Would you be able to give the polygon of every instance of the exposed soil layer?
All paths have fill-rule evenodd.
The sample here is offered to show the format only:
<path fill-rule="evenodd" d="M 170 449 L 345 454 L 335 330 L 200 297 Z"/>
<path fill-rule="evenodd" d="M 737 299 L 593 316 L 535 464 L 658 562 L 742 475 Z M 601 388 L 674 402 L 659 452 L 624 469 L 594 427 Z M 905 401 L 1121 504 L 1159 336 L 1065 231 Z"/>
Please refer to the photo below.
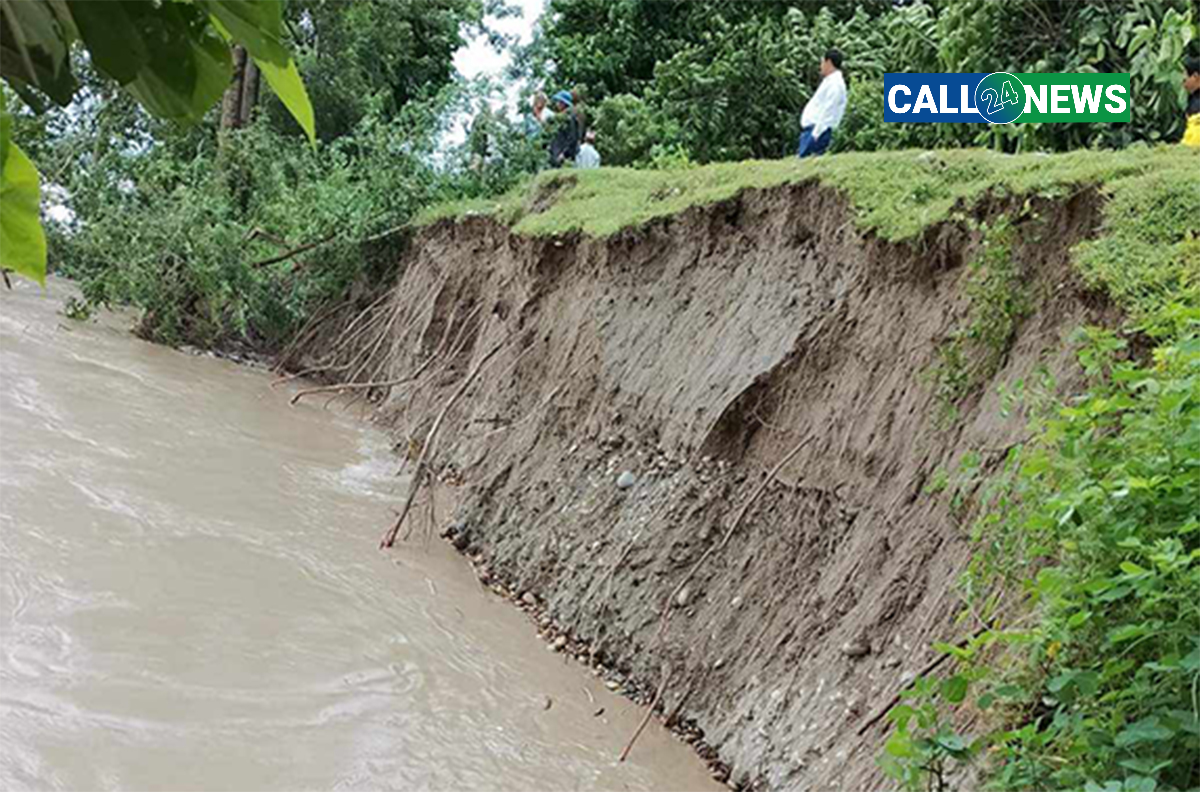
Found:
<path fill-rule="evenodd" d="M 1080 285 L 1068 264 L 1068 248 L 1095 231 L 1100 200 L 1093 190 L 1039 205 L 1019 224 L 1014 256 L 1034 300 L 997 375 L 957 404 L 957 418 L 947 421 L 928 378 L 939 344 L 966 321 L 969 262 L 980 240 L 964 223 L 940 223 L 910 243 L 888 243 L 857 230 L 845 199 L 830 189 L 809 183 L 758 191 L 606 238 L 522 238 L 486 217 L 441 222 L 421 230 L 399 252 L 393 281 L 358 292 L 305 332 L 287 362 L 295 369 L 316 369 L 331 382 L 385 383 L 349 391 L 375 406 L 414 457 L 436 418 L 473 366 L 497 344 L 505 345 L 448 413 L 429 456 L 440 479 L 456 487 L 457 513 L 440 515 L 458 547 L 473 557 L 484 579 L 544 606 L 543 626 L 647 699 L 668 670 L 661 709 L 673 713 L 733 785 L 780 789 L 878 789 L 884 784 L 874 762 L 885 724 L 858 732 L 933 655 L 931 641 L 957 641 L 977 625 L 956 623 L 957 581 L 971 548 L 945 496 L 925 492 L 936 470 L 952 470 L 966 450 L 981 453 L 985 471 L 995 467 L 1026 427 L 1020 415 L 1004 418 L 996 388 L 1045 368 L 1068 390 L 1076 376 L 1064 335 L 1084 322 L 1112 321 L 1112 308 Z M 772 467 L 803 443 L 731 532 L 738 514 Z M 995 199 L 969 211 L 983 219 L 1023 205 L 1016 199 Z M 420 505 L 409 518 L 422 527 L 430 511 Z"/>

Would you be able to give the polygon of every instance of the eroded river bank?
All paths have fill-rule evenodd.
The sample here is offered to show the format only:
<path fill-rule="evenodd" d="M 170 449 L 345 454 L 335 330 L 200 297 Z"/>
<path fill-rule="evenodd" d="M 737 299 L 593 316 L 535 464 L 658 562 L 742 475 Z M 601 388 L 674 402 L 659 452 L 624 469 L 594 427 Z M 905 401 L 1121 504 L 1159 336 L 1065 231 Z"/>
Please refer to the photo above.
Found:
<path fill-rule="evenodd" d="M 65 286 L 51 283 L 48 294 L 25 282 L 0 297 L 0 786 L 6 789 L 714 789 L 701 760 L 655 724 L 626 764 L 615 761 L 644 712 L 545 647 L 525 617 L 479 586 L 462 558 L 438 541 L 380 554 L 375 542 L 404 493 L 386 438 L 351 418 L 309 403 L 289 408 L 287 388 L 272 389 L 264 372 L 140 342 L 115 317 L 79 324 L 59 315 Z"/>

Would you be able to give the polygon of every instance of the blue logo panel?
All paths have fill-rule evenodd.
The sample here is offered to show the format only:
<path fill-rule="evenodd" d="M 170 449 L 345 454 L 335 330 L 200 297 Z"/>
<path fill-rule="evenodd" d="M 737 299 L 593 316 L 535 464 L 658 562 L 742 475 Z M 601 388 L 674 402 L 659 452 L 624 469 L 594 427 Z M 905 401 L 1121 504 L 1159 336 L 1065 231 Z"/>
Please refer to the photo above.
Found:
<path fill-rule="evenodd" d="M 884 120 L 888 122 L 932 122 L 987 123 L 977 104 L 977 88 L 988 74 L 984 73 L 886 73 L 885 78 L 885 107 Z"/>

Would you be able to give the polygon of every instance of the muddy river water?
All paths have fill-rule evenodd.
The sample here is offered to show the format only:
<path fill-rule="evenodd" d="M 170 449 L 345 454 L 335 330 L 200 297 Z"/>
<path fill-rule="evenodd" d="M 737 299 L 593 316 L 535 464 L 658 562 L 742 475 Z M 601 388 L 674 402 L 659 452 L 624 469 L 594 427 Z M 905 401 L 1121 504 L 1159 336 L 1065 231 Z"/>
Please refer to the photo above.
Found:
<path fill-rule="evenodd" d="M 80 324 L 60 315 L 65 286 L 52 283 L 47 294 L 25 282 L 0 297 L 0 789 L 132 790 L 455 789 L 715 789 L 702 764 L 686 747 L 657 727 L 649 728 L 626 764 L 615 760 L 644 712 L 606 689 L 581 667 L 547 650 L 524 615 L 480 588 L 461 558 L 439 542 L 380 553 L 375 543 L 404 492 L 385 436 L 317 401 L 290 408 L 287 387 L 272 389 L 266 372 L 148 344 L 132 337 L 120 316 Z"/>

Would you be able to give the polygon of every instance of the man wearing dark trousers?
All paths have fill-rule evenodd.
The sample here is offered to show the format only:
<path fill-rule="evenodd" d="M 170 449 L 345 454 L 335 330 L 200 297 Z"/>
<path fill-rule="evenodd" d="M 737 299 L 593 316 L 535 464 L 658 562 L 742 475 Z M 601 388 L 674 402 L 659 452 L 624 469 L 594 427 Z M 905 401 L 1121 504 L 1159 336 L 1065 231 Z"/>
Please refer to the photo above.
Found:
<path fill-rule="evenodd" d="M 846 85 L 841 70 L 843 56 L 838 49 L 829 49 L 820 64 L 822 80 L 817 90 L 804 108 L 801 118 L 801 134 L 798 152 L 798 157 L 817 156 L 825 152 L 832 140 L 832 134 L 843 118 L 847 99 Z"/>

